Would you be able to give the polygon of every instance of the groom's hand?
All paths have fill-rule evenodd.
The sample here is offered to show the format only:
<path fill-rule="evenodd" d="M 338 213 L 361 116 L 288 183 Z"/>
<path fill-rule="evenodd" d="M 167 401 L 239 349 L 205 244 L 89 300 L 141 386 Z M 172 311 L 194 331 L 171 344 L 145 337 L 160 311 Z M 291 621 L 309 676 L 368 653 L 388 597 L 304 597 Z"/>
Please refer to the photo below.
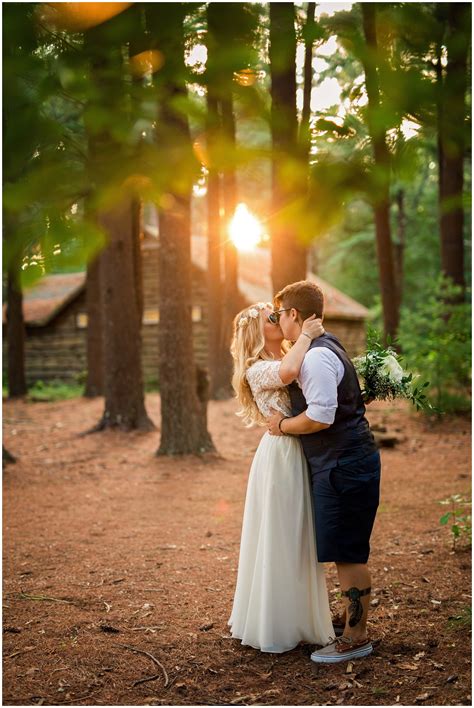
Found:
<path fill-rule="evenodd" d="M 269 431 L 270 435 L 281 436 L 283 435 L 279 427 L 280 422 L 285 416 L 279 412 L 273 409 L 269 409 L 272 411 L 272 415 L 266 419 L 267 426 Z"/>

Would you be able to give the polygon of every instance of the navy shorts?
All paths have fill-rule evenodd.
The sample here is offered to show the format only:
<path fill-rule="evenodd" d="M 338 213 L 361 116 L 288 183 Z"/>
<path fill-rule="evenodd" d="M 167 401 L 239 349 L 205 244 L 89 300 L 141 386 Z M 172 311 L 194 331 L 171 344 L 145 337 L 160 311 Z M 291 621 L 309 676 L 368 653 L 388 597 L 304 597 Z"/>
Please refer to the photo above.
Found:
<path fill-rule="evenodd" d="M 379 501 L 381 464 L 379 452 L 377 451 L 357 461 L 340 462 L 330 470 L 312 471 L 312 483 L 318 562 L 367 563 L 370 551 L 370 538 Z"/>

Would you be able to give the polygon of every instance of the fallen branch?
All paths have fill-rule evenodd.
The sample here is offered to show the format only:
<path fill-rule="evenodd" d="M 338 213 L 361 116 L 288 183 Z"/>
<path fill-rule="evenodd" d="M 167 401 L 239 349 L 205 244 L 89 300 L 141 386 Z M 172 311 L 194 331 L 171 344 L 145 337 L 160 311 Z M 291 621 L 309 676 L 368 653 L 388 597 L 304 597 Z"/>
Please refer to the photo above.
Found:
<path fill-rule="evenodd" d="M 60 701 L 56 701 L 56 705 L 66 705 L 70 703 L 74 703 L 80 701 L 82 701 L 99 692 L 96 690 L 86 695 L 69 699 L 70 700 Z"/>
<path fill-rule="evenodd" d="M 66 604 L 74 605 L 75 602 L 42 595 L 30 595 L 30 594 L 22 592 L 18 594 L 19 599 L 24 599 L 36 601 L 51 601 Z"/>
<path fill-rule="evenodd" d="M 162 671 L 165 679 L 164 687 L 166 688 L 169 684 L 169 680 L 167 672 L 165 668 L 152 654 L 148 652 L 126 644 L 117 643 L 117 646 L 128 649 L 137 653 L 140 653 L 144 655 L 149 657 Z M 144 680 L 149 681 L 156 679 L 159 675 L 154 676 L 134 683 L 134 686 L 144 681 Z"/>
<path fill-rule="evenodd" d="M 161 675 L 162 674 L 155 674 L 155 675 L 134 681 L 132 685 L 134 687 L 135 687 L 140 684 L 158 679 Z"/>
<path fill-rule="evenodd" d="M 7 657 L 10 658 L 14 658 L 22 654 L 26 653 L 30 651 L 32 651 L 37 648 L 35 647 L 27 647 L 27 648 L 20 650 L 16 651 Z"/>

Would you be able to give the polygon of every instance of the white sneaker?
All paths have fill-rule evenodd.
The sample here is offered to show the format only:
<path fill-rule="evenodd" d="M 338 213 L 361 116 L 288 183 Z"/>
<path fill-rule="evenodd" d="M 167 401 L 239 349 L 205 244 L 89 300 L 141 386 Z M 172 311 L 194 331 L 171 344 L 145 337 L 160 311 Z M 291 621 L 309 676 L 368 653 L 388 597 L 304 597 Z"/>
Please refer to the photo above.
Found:
<path fill-rule="evenodd" d="M 339 637 L 333 643 L 311 653 L 311 660 L 317 663 L 336 663 L 361 658 L 370 655 L 373 651 L 372 643 L 368 640 L 364 640 L 357 642 L 353 642 L 344 637 Z"/>

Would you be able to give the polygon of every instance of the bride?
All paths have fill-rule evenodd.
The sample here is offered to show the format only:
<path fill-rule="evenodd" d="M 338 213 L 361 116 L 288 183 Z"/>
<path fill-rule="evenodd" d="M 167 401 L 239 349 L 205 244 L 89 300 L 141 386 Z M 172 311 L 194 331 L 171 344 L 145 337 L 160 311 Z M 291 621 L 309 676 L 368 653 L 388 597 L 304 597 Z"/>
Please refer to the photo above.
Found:
<path fill-rule="evenodd" d="M 263 652 L 284 652 L 292 649 L 301 641 L 325 645 L 330 642 L 333 631 L 323 565 L 317 563 L 308 470 L 298 436 L 271 436 L 267 431 L 262 437 L 251 466 L 245 504 L 237 581 L 232 612 L 229 621 L 232 637 Z M 312 340 L 324 333 L 321 323 L 314 315 L 303 322 L 302 334 L 285 355 L 282 330 L 272 316 L 273 308 L 264 302 L 241 310 L 234 320 L 234 334 L 231 349 L 234 362 L 233 387 L 241 407 L 239 414 L 247 424 L 257 423 L 262 425 L 272 409 L 291 416 L 289 397 L 285 386 L 297 378 L 305 354 Z"/>

